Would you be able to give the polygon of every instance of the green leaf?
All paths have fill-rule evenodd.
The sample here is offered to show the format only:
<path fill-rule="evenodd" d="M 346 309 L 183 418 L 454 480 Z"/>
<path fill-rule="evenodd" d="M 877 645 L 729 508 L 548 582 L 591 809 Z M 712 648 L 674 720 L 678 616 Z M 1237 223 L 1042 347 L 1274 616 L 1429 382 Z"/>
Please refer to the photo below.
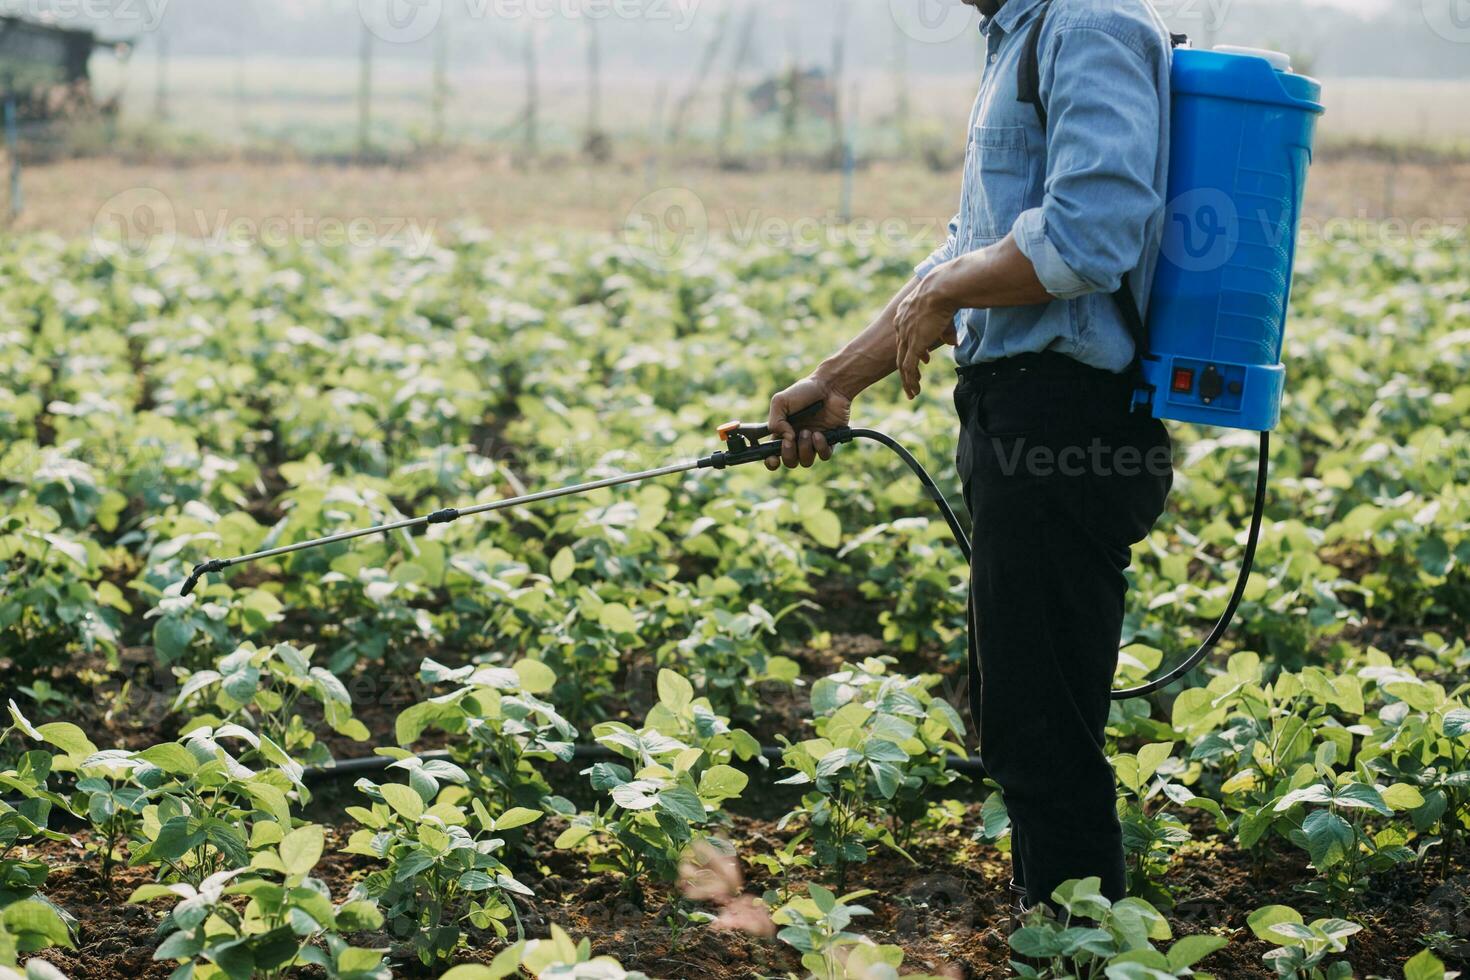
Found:
<path fill-rule="evenodd" d="M 1333 794 L 1334 803 L 1341 807 L 1371 809 L 1384 816 L 1390 816 L 1392 811 L 1376 788 L 1367 784 L 1354 782 L 1340 788 Z"/>
<path fill-rule="evenodd" d="M 52 905 L 40 899 L 27 899 L 9 905 L 0 912 L 0 935 L 7 931 L 15 937 L 20 952 L 31 952 L 53 946 L 72 948 L 71 936 L 64 920 Z"/>
<path fill-rule="evenodd" d="M 523 807 L 512 807 L 504 812 L 500 817 L 495 819 L 495 828 L 497 832 L 516 828 L 530 824 L 540 819 L 543 815 L 542 811 Z"/>
<path fill-rule="evenodd" d="M 380 793 L 392 809 L 409 821 L 416 822 L 422 817 L 425 811 L 425 804 L 420 795 L 407 785 L 389 783 L 379 787 Z"/>
<path fill-rule="evenodd" d="M 834 512 L 825 509 L 802 513 L 802 526 L 821 546 L 828 548 L 837 548 L 842 542 L 842 529 L 840 520 Z"/>
<path fill-rule="evenodd" d="M 325 840 L 323 828 L 319 825 L 307 825 L 287 833 L 278 848 L 281 860 L 288 874 L 294 876 L 307 874 L 313 869 L 322 856 Z"/>
<path fill-rule="evenodd" d="M 184 746 L 176 742 L 169 742 L 149 747 L 138 753 L 136 757 L 158 768 L 171 775 L 188 775 L 197 771 L 200 763 Z"/>
<path fill-rule="evenodd" d="M 1343 860 L 1356 845 L 1355 834 L 1350 824 L 1340 816 L 1328 810 L 1317 810 L 1308 815 L 1302 826 L 1313 865 L 1319 870 L 1324 870 Z"/>
<path fill-rule="evenodd" d="M 614 602 L 604 604 L 598 614 L 600 624 L 606 628 L 615 632 L 626 634 L 636 634 L 638 629 L 636 618 L 626 605 Z"/>
<path fill-rule="evenodd" d="M 576 566 L 575 556 L 570 548 L 564 546 L 557 553 L 550 564 L 550 573 L 554 582 L 561 583 L 568 579 L 574 574 Z"/>
<path fill-rule="evenodd" d="M 1395 783 L 1382 792 L 1382 798 L 1385 804 L 1395 811 L 1414 810 L 1424 805 L 1426 801 L 1422 793 L 1414 786 L 1404 783 Z"/>
<path fill-rule="evenodd" d="M 1407 961 L 1404 967 L 1404 974 L 1405 980 L 1444 980 L 1446 970 L 1443 963 L 1429 950 L 1425 949 Z"/>
<path fill-rule="evenodd" d="M 1460 738 L 1470 734 L 1470 709 L 1464 708 L 1457 708 L 1445 713 L 1443 721 L 1443 731 L 1446 736 L 1452 738 Z"/>
<path fill-rule="evenodd" d="M 37 726 L 36 731 L 43 740 L 55 746 L 67 755 L 84 757 L 95 754 L 98 750 L 77 725 L 65 722 L 55 722 Z"/>
<path fill-rule="evenodd" d="M 694 689 L 689 681 L 675 672 L 666 668 L 660 670 L 657 679 L 657 689 L 660 701 L 677 715 L 691 704 L 694 698 Z"/>
<path fill-rule="evenodd" d="M 555 685 L 556 675 L 552 668 L 538 660 L 526 658 L 516 662 L 512 667 L 520 679 L 521 685 L 528 693 L 541 695 L 551 691 Z"/>
<path fill-rule="evenodd" d="M 706 798 L 730 799 L 740 795 L 748 785 L 749 779 L 744 773 L 728 765 L 715 765 L 703 773 L 699 782 L 699 796 Z"/>
<path fill-rule="evenodd" d="M 1257 938 L 1274 945 L 1280 945 L 1280 938 L 1272 931 L 1275 926 L 1283 923 L 1302 924 L 1304 920 L 1296 910 L 1284 905 L 1268 905 L 1257 909 L 1248 916 L 1247 925 Z"/>
<path fill-rule="evenodd" d="M 707 817 L 704 805 L 696 794 L 690 790 L 679 787 L 658 792 L 657 803 L 663 809 L 693 824 L 702 824 Z"/>
<path fill-rule="evenodd" d="M 1218 950 L 1227 946 L 1230 941 L 1225 937 L 1210 935 L 1191 935 L 1180 938 L 1168 951 L 1167 960 L 1169 968 L 1177 972 L 1193 965 Z"/>

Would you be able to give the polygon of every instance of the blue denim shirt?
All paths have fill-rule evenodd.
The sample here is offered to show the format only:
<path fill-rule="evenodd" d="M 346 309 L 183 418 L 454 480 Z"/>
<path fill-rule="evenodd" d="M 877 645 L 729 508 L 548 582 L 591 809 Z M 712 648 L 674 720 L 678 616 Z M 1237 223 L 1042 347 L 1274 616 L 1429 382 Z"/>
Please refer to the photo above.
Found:
<path fill-rule="evenodd" d="M 1009 0 L 997 15 L 981 24 L 988 51 L 980 88 L 971 114 L 961 202 L 945 243 L 915 270 L 921 278 L 946 261 L 997 242 L 1011 232 L 1054 301 L 1046 305 L 991 310 L 967 309 L 957 314 L 958 364 L 967 365 L 1050 348 L 1098 368 L 1118 372 L 1132 364 L 1134 344 L 1111 296 L 1127 272 L 1141 311 L 1145 308 L 1162 238 L 1168 164 L 1170 33 L 1146 0 L 1051 0 L 1040 40 L 1041 95 L 1049 117 L 1045 131 L 1034 106 L 1017 100 L 1018 69 L 1043 0 Z"/>

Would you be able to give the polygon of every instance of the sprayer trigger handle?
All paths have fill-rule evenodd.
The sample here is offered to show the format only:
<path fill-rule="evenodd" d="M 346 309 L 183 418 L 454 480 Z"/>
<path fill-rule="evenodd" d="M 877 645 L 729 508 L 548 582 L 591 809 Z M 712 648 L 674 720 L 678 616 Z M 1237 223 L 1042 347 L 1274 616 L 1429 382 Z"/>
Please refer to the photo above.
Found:
<path fill-rule="evenodd" d="M 749 441 L 756 442 L 769 436 L 772 432 L 767 424 L 747 424 L 737 421 L 730 421 L 718 427 L 717 434 L 722 442 L 729 442 L 731 435 L 739 435 Z M 788 416 L 786 421 L 796 426 L 820 413 L 824 406 L 825 402 L 820 400 Z"/>

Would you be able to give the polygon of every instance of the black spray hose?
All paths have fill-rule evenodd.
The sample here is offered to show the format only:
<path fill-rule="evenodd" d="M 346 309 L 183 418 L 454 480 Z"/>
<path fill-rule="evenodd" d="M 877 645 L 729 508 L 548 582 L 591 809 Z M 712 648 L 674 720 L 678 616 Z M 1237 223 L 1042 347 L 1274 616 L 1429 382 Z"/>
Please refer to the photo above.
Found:
<path fill-rule="evenodd" d="M 1160 676 L 1134 688 L 1113 691 L 1111 697 L 1116 701 L 1146 696 L 1159 692 L 1188 674 L 1200 664 L 1219 643 L 1232 624 L 1244 596 L 1253 567 L 1264 516 L 1269 474 L 1270 432 L 1262 432 L 1260 436 L 1258 466 L 1252 515 L 1241 565 L 1231 597 L 1225 610 L 1203 643 L 1188 657 Z M 971 560 L 971 544 L 955 513 L 942 492 L 917 459 L 904 447 L 885 433 L 869 429 L 841 429 L 826 433 L 829 442 L 868 439 L 888 447 L 904 461 L 921 482 L 944 516 L 967 563 Z"/>
<path fill-rule="evenodd" d="M 1217 645 L 1231 625 L 1243 599 L 1253 567 L 1264 516 L 1269 475 L 1270 433 L 1261 431 L 1256 485 L 1251 521 L 1236 583 L 1226 608 L 1208 636 L 1195 652 L 1170 670 L 1145 684 L 1130 689 L 1113 691 L 1112 700 L 1122 700 L 1154 694 L 1182 678 L 1196 668 Z"/>

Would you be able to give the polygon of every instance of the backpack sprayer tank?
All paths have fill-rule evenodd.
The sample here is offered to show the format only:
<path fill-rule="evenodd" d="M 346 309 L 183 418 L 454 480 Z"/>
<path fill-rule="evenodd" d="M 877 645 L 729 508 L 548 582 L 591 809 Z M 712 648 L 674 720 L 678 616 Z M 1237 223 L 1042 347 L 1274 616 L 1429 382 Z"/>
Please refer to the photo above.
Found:
<path fill-rule="evenodd" d="M 1296 244 L 1322 91 L 1318 81 L 1291 72 L 1288 55 L 1242 48 L 1192 49 L 1175 50 L 1172 71 L 1172 149 L 1163 255 L 1154 280 L 1148 314 L 1148 348 L 1141 362 L 1146 380 L 1153 387 L 1152 412 L 1157 418 L 1266 432 L 1278 425 L 1285 380 L 1282 352 Z"/>

